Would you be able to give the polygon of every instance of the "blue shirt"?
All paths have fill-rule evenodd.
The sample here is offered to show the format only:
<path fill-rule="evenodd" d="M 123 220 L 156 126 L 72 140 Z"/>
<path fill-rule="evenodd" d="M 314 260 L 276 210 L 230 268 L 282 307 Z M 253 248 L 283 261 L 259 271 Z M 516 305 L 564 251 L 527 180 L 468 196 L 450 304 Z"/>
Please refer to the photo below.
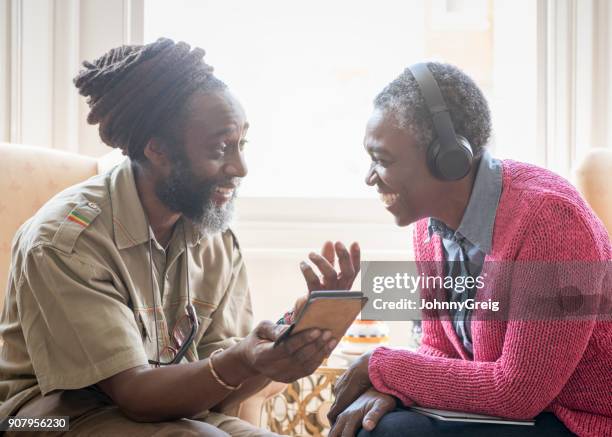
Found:
<path fill-rule="evenodd" d="M 479 162 L 474 183 L 467 207 L 457 230 L 453 230 L 440 221 L 430 217 L 428 229 L 430 238 L 433 233 L 439 234 L 442 240 L 445 265 L 445 275 L 456 277 L 461 276 L 479 276 L 483 266 L 485 255 L 491 252 L 494 222 L 502 188 L 502 166 L 500 161 L 491 157 L 490 153 L 485 150 Z M 467 351 L 473 353 L 471 332 L 470 328 L 471 310 L 450 310 L 454 329 Z M 464 301 L 475 296 L 477 291 L 473 288 L 460 292 L 453 289 L 448 290 L 448 300 L 453 301 Z"/>

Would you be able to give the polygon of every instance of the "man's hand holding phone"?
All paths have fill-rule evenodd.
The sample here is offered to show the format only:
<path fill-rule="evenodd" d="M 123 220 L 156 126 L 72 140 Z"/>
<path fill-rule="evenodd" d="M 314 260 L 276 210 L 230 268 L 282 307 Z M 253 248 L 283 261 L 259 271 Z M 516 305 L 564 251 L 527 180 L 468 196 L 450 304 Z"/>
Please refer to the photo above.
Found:
<path fill-rule="evenodd" d="M 313 373 L 333 350 L 340 339 L 334 338 L 331 331 L 314 326 L 289 335 L 283 335 L 293 320 L 288 320 L 281 324 L 275 324 L 269 321 L 263 321 L 241 342 L 237 344 L 232 352 L 237 352 L 245 372 L 252 376 L 260 374 L 278 382 L 291 382 Z M 308 286 L 308 294 L 298 299 L 293 310 L 294 315 L 300 314 L 307 302 L 311 292 L 327 290 L 350 290 L 360 268 L 360 246 L 354 242 L 348 250 L 341 242 L 326 241 L 320 254 L 311 253 L 308 258 L 320 272 L 316 273 L 312 266 L 306 262 L 301 262 L 300 267 Z M 339 273 L 333 267 L 338 259 Z M 282 337 L 282 341 L 277 341 Z"/>
<path fill-rule="evenodd" d="M 255 373 L 261 374 L 273 380 L 288 383 L 313 373 L 337 345 L 337 340 L 332 338 L 330 330 L 309 329 L 289 337 L 275 348 L 274 343 L 281 334 L 290 327 L 286 325 L 278 325 L 268 321 L 263 321 L 238 345 L 243 362 Z"/>

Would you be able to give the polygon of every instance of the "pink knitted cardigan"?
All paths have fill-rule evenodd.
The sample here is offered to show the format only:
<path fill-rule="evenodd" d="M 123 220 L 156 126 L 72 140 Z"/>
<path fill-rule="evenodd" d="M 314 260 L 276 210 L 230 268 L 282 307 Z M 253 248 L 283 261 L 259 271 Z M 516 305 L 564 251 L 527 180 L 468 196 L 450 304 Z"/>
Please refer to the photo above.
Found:
<path fill-rule="evenodd" d="M 422 345 L 417 352 L 379 348 L 374 351 L 369 362 L 369 375 L 375 389 L 396 396 L 407 406 L 415 403 L 422 406 L 486 414 L 519 419 L 533 418 L 543 411 L 553 412 L 571 431 L 581 436 L 612 436 L 612 322 L 591 320 L 569 321 L 472 321 L 473 359 L 467 355 L 448 318 L 438 320 L 423 320 Z M 484 261 L 519 260 L 561 261 L 568 260 L 596 261 L 612 259 L 612 249 L 605 228 L 569 182 L 549 171 L 527 164 L 506 160 L 503 164 L 502 192 L 494 226 L 492 249 Z M 441 240 L 435 235 L 428 242 L 427 219 L 416 222 L 414 237 L 416 261 L 438 261 L 443 259 Z"/>

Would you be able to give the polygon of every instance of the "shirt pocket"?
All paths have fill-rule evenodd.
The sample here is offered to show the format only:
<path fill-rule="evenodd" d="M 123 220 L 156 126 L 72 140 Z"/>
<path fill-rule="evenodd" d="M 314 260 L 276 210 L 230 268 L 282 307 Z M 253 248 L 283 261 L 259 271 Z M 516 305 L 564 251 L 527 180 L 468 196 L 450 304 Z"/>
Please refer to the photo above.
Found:
<path fill-rule="evenodd" d="M 215 308 L 211 306 L 211 307 L 195 304 L 194 306 L 196 314 L 198 321 L 198 329 L 194 338 L 194 344 L 197 349 L 197 346 L 208 330 L 212 322 L 212 316 L 215 310 Z"/>
<path fill-rule="evenodd" d="M 164 353 L 164 349 L 168 342 L 168 334 L 163 326 L 163 320 L 161 316 L 157 315 L 157 332 L 154 324 L 156 323 L 155 316 L 152 310 L 135 310 L 134 315 L 138 329 L 139 329 L 144 348 L 148 359 L 151 360 L 157 360 L 157 348 L 156 341 L 158 341 L 161 361 L 165 361 L 170 358 L 169 353 Z"/>
<path fill-rule="evenodd" d="M 173 326 L 166 326 L 163 318 L 158 312 L 157 317 L 157 332 L 155 328 L 155 316 L 152 310 L 146 310 L 143 309 L 134 311 L 134 315 L 148 359 L 156 361 L 158 355 L 156 338 L 159 344 L 160 361 L 167 362 L 172 360 L 175 357 L 168 347 L 172 346 L 176 349 L 175 345 L 171 342 L 169 329 L 173 329 Z M 198 326 L 191 347 L 185 357 L 188 361 L 192 361 L 197 358 L 197 348 L 201 340 L 209 329 L 212 322 L 212 315 L 215 309 L 212 305 L 208 306 L 194 305 Z"/>
<path fill-rule="evenodd" d="M 146 315 L 143 315 L 143 312 L 136 310 L 138 311 L 134 311 L 134 315 L 138 329 L 139 329 L 143 343 L 151 340 L 151 336 L 149 327 L 147 321 Z"/>

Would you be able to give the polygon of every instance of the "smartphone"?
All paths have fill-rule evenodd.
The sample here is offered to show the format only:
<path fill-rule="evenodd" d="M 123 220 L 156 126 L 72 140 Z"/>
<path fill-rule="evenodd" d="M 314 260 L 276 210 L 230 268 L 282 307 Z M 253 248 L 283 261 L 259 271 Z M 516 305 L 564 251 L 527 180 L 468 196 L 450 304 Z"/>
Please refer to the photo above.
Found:
<path fill-rule="evenodd" d="M 276 339 L 275 346 L 291 336 L 308 329 L 314 328 L 331 331 L 333 337 L 339 342 L 342 338 L 354 320 L 356 319 L 367 300 L 361 292 L 345 291 L 315 291 L 310 293 L 307 301 L 291 326 Z"/>

